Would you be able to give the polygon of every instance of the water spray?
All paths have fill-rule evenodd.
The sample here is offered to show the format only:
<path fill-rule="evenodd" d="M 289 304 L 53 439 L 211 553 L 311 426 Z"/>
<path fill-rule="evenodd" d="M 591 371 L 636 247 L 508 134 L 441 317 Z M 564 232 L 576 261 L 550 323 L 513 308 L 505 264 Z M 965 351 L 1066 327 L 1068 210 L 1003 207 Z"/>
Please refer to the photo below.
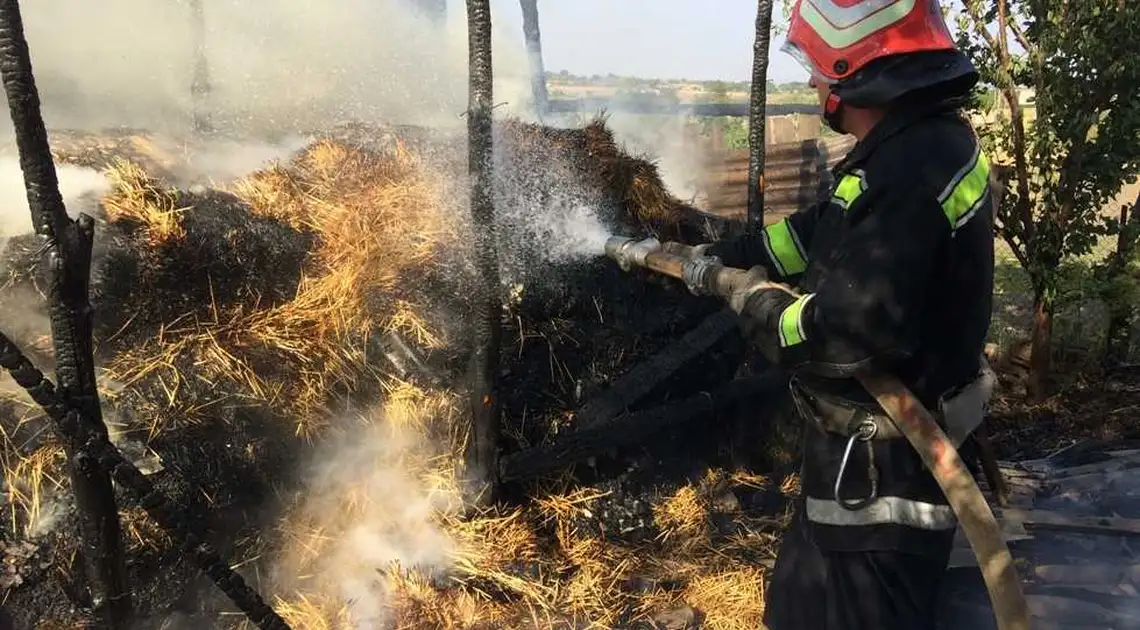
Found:
<path fill-rule="evenodd" d="M 1029 630 L 1028 606 L 1010 551 L 1003 538 L 994 514 L 952 442 L 931 413 L 897 377 L 879 372 L 860 371 L 855 376 L 867 391 L 877 400 L 896 427 L 918 453 L 943 490 L 978 560 L 994 611 L 998 630 Z M 728 300 L 736 293 L 768 282 L 759 268 L 747 270 L 725 266 L 714 259 L 700 255 L 695 248 L 676 243 L 660 243 L 655 237 L 639 240 L 618 236 L 607 239 L 604 253 L 626 271 L 641 267 L 675 279 L 695 278 L 719 297 Z"/>

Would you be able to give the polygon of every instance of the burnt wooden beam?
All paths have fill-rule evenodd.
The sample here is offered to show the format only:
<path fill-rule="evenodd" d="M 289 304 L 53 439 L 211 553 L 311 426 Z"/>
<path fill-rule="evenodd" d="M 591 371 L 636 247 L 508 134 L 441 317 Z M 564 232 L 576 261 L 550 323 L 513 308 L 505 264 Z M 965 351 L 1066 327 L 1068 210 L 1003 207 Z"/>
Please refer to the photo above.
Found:
<path fill-rule="evenodd" d="M 620 415 L 645 397 L 659 384 L 675 374 L 686 365 L 709 350 L 735 328 L 737 320 L 734 312 L 726 308 L 710 316 L 680 339 L 645 361 L 637 365 L 615 381 L 604 391 L 587 401 L 576 414 L 577 426 L 585 428 L 606 422 Z"/>
<path fill-rule="evenodd" d="M 209 67 L 205 44 L 206 38 L 206 27 L 203 0 L 190 0 L 192 34 L 192 43 L 194 63 L 191 85 L 191 102 L 193 131 L 200 134 L 209 133 L 212 129 L 208 108 L 208 102 L 211 90 Z"/>
<path fill-rule="evenodd" d="M 753 64 L 748 116 L 749 124 L 748 140 L 749 144 L 748 185 L 746 213 L 749 232 L 760 232 L 764 227 L 763 217 L 765 200 L 764 187 L 766 128 L 767 80 L 773 4 L 773 0 L 759 0 L 755 25 L 755 40 L 753 50 Z"/>
<path fill-rule="evenodd" d="M 540 119 L 547 114 L 549 97 L 547 88 L 545 67 L 543 61 L 541 43 L 541 33 L 537 5 L 537 0 L 521 0 L 524 37 L 526 45 L 535 108 Z"/>
<path fill-rule="evenodd" d="M 1070 516 L 1057 512 L 1039 509 L 1021 509 L 999 508 L 994 510 L 997 517 L 1003 525 L 1007 524 L 1012 530 L 1023 529 L 1028 532 L 1038 530 L 1081 534 L 1135 537 L 1140 536 L 1140 519 L 1109 517 Z"/>
<path fill-rule="evenodd" d="M 78 410 L 86 422 L 85 430 L 106 439 L 107 429 L 102 416 L 93 355 L 93 311 L 89 298 L 89 288 L 95 220 L 84 213 L 74 220 L 67 214 L 51 152 L 18 0 L 0 0 L 0 75 L 9 107 L 34 230 L 41 241 L 49 270 L 48 307 L 59 391 L 68 408 Z M 85 572 L 85 605 L 90 608 L 98 628 L 123 628 L 129 623 L 132 611 L 117 503 L 110 475 L 83 448 L 79 434 L 62 434 L 62 440 L 67 456 L 72 490 L 78 514 L 80 555 Z"/>
<path fill-rule="evenodd" d="M 553 473 L 590 458 L 605 454 L 616 449 L 638 443 L 665 430 L 703 417 L 707 418 L 744 401 L 771 399 L 783 386 L 786 377 L 780 372 L 769 372 L 761 375 L 732 380 L 712 392 L 703 392 L 685 400 L 668 403 L 656 408 L 629 414 L 619 419 L 570 432 L 550 444 L 524 450 L 502 458 L 500 462 L 500 481 L 525 481 Z"/>
<path fill-rule="evenodd" d="M 471 426 L 465 456 L 465 475 L 471 494 L 479 505 L 488 505 L 494 501 L 497 484 L 494 478 L 500 429 L 500 356 L 502 309 L 499 260 L 496 248 L 494 199 L 492 193 L 494 176 L 492 159 L 493 151 L 492 122 L 493 85 L 491 10 L 489 0 L 466 0 L 469 49 L 469 102 L 467 114 L 468 144 L 468 170 L 471 182 L 470 201 L 477 280 L 472 291 L 473 347 L 470 359 L 470 380 L 469 403 Z"/>

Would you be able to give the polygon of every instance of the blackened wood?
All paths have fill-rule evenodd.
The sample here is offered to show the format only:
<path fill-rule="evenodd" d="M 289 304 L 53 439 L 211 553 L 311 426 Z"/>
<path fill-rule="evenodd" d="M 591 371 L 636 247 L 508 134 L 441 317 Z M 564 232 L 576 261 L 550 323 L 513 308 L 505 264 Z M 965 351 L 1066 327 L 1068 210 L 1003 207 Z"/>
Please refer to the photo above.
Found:
<path fill-rule="evenodd" d="M 491 18 L 489 0 L 467 0 L 469 44 L 469 106 L 468 111 L 469 173 L 471 180 L 471 207 L 475 260 L 478 277 L 473 293 L 473 348 L 470 367 L 470 410 L 471 424 L 466 453 L 466 477 L 476 504 L 488 504 L 495 499 L 498 446 L 500 427 L 499 370 L 502 310 L 499 265 L 496 249 L 494 205 L 492 195 L 492 83 Z"/>
<path fill-rule="evenodd" d="M 766 123 L 766 94 L 773 0 L 759 0 L 755 25 L 755 39 L 753 51 L 752 79 L 749 110 L 749 167 L 747 213 L 748 229 L 753 232 L 764 228 L 764 186 Z"/>
<path fill-rule="evenodd" d="M 576 414 L 577 425 L 582 429 L 612 420 L 640 401 L 662 382 L 675 374 L 686 365 L 704 354 L 736 327 L 737 316 L 732 310 L 724 309 L 707 318 L 681 338 L 647 360 L 638 364 L 616 380 L 604 391 L 587 401 Z"/>
<path fill-rule="evenodd" d="M 92 337 L 92 310 L 88 296 L 94 220 L 83 214 L 75 222 L 69 218 L 63 202 L 45 128 L 18 0 L 0 0 L 0 71 L 11 114 L 34 229 L 45 241 L 45 251 L 50 271 L 49 310 L 58 381 L 62 395 L 68 406 L 79 410 L 90 425 L 89 429 L 106 437 L 96 385 Z M 124 628 L 131 614 L 131 601 L 127 583 L 119 517 L 110 475 L 81 451 L 77 435 L 64 435 L 72 487 L 79 515 L 80 546 L 92 611 L 100 627 Z"/>
<path fill-rule="evenodd" d="M 690 398 L 648 410 L 630 414 L 613 421 L 574 431 L 561 437 L 551 444 L 528 449 L 504 457 L 501 461 L 500 480 L 504 482 L 529 480 L 562 470 L 572 465 L 626 446 L 639 443 L 672 427 L 696 420 L 713 421 L 717 413 L 745 401 L 756 400 L 758 407 L 764 400 L 775 400 L 786 381 L 783 374 L 767 373 L 762 375 L 733 380 L 714 391 L 701 393 Z"/>

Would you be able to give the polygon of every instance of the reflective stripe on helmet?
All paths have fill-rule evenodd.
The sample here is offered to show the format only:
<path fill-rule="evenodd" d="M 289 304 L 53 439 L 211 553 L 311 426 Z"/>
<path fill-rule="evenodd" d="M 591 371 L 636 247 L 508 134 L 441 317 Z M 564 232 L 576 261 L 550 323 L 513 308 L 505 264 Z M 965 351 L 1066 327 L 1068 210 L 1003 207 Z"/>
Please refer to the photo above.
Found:
<path fill-rule="evenodd" d="M 953 230 L 957 230 L 967 223 L 985 203 L 990 189 L 989 182 L 990 168 L 988 160 L 979 145 L 968 163 L 958 171 L 939 196 L 938 200 Z"/>
<path fill-rule="evenodd" d="M 807 269 L 807 255 L 798 236 L 789 222 L 786 218 L 763 229 L 763 239 L 765 248 L 771 260 L 781 275 L 785 277 L 801 273 Z"/>
<path fill-rule="evenodd" d="M 800 344 L 807 340 L 802 318 L 805 307 L 815 295 L 806 293 L 784 309 L 781 313 L 779 323 L 779 341 L 782 349 Z"/>
<path fill-rule="evenodd" d="M 828 76 L 819 68 L 814 64 L 810 57 L 805 54 L 800 48 L 790 41 L 786 41 L 780 50 L 791 56 L 796 61 L 813 77 L 817 80 L 829 85 L 836 83 L 836 80 Z"/>
<path fill-rule="evenodd" d="M 834 500 L 828 500 L 806 497 L 806 515 L 808 520 L 820 524 L 838 526 L 864 526 L 894 524 L 932 531 L 941 531 L 953 529 L 957 526 L 957 519 L 950 505 L 942 505 L 891 496 L 883 496 L 875 500 L 866 507 L 856 510 L 847 509 Z"/>
<path fill-rule="evenodd" d="M 829 46 L 839 49 L 848 47 L 885 28 L 893 25 L 905 19 L 915 7 L 917 0 L 869 0 L 846 7 L 839 5 L 832 0 L 804 0 L 800 8 L 800 15 Z"/>
<path fill-rule="evenodd" d="M 831 201 L 846 210 L 867 189 L 867 185 L 864 171 L 858 170 L 844 175 L 840 180 L 832 196 Z"/>

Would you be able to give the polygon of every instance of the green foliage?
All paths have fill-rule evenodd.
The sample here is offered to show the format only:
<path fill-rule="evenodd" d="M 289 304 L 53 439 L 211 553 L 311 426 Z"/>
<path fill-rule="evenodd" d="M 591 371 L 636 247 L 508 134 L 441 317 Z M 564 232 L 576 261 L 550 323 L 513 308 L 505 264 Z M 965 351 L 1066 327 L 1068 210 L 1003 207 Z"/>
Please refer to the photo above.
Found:
<path fill-rule="evenodd" d="M 1006 186 L 998 216 L 998 229 L 1029 274 L 1037 297 L 1048 302 L 1056 295 L 1057 272 L 1064 261 L 1089 254 L 1102 236 L 1113 233 L 1114 225 L 1101 211 L 1123 186 L 1140 175 L 1140 100 L 1133 97 L 1140 82 L 1140 65 L 1121 53 L 1121 43 L 1134 41 L 1140 30 L 1140 4 L 1115 0 L 1052 1 L 1048 0 L 965 0 L 965 10 L 959 17 L 960 46 L 974 60 L 987 84 L 998 87 L 1008 104 L 1023 89 L 1035 90 L 1036 120 L 1028 124 L 1012 113 L 981 132 L 989 155 L 1002 161 L 1001 178 Z M 1000 25 L 998 5 L 1006 5 L 1007 19 Z M 1013 39 L 1024 52 L 1007 44 Z"/>
<path fill-rule="evenodd" d="M 727 117 L 722 119 L 723 121 L 725 147 L 729 149 L 747 149 L 749 145 L 748 131 L 749 133 L 748 119 L 741 117 Z"/>

